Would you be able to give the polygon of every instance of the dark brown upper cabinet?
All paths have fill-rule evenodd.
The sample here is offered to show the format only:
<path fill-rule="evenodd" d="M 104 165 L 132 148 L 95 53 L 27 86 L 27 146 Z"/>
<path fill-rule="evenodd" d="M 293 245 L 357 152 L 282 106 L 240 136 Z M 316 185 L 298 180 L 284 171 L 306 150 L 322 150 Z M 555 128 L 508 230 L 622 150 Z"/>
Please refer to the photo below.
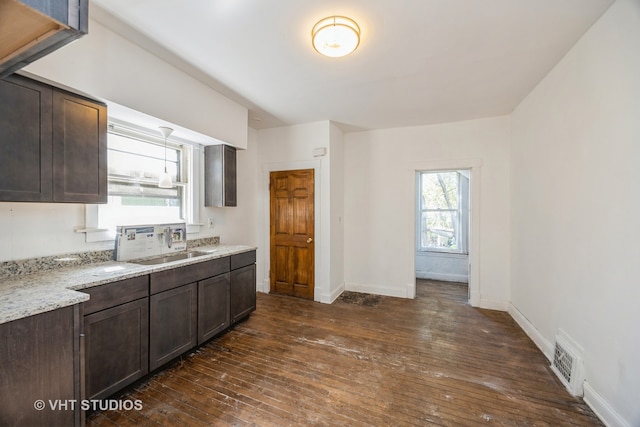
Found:
<path fill-rule="evenodd" d="M 52 88 L 37 82 L 15 77 L 10 77 L 5 80 L 0 80 L 0 201 L 52 201 L 52 182 Z"/>
<path fill-rule="evenodd" d="M 88 29 L 88 0 L 0 0 L 0 66 L 0 78 L 7 76 L 28 64 L 54 51 L 87 33 Z"/>
<path fill-rule="evenodd" d="M 0 81 L 0 201 L 102 203 L 107 203 L 107 109 L 104 104 L 18 75 L 12 75 Z"/>
<path fill-rule="evenodd" d="M 237 184 L 236 161 L 236 148 L 226 145 L 213 145 L 205 147 L 205 206 L 212 207 L 233 207 L 237 206 Z"/>
<path fill-rule="evenodd" d="M 53 90 L 53 202 L 107 203 L 107 110 L 105 105 L 70 93 Z"/>

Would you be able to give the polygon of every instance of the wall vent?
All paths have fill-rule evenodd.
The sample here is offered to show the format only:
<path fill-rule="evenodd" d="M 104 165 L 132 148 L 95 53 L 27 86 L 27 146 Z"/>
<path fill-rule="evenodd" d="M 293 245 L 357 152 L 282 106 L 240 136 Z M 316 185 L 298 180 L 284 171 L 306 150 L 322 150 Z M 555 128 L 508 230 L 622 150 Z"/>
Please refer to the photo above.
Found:
<path fill-rule="evenodd" d="M 568 390 L 574 396 L 583 396 L 583 388 L 584 376 L 583 371 L 582 348 L 575 343 L 563 330 L 559 330 L 556 340 L 553 359 L 551 368 Z"/>

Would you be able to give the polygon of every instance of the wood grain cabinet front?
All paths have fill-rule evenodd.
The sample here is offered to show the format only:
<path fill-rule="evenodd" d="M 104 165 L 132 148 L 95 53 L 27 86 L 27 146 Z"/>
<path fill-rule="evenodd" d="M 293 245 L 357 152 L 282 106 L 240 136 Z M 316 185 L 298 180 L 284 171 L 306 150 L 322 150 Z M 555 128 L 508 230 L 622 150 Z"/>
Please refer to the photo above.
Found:
<path fill-rule="evenodd" d="M 107 203 L 107 109 L 104 104 L 45 84 L 22 76 L 12 75 L 0 81 L 0 201 L 41 202 Z"/>
<path fill-rule="evenodd" d="M 85 369 L 85 382 L 86 394 L 89 399 L 102 399 L 109 396 L 147 374 L 149 370 L 148 352 L 149 332 L 149 277 L 145 275 L 90 288 L 83 292 L 90 294 L 90 300 L 84 303 Z"/>
<path fill-rule="evenodd" d="M 149 369 L 153 370 L 179 356 L 197 345 L 197 283 L 191 283 L 150 296 L 150 322 Z"/>
<path fill-rule="evenodd" d="M 80 382 L 81 368 L 80 335 L 81 323 L 78 305 L 70 306 L 12 321 L 0 325 L 0 426 L 81 426 L 82 415 L 79 405 L 71 406 L 70 401 L 78 402 L 82 399 Z"/>
<path fill-rule="evenodd" d="M 235 323 L 247 316 L 256 309 L 256 251 L 250 251 L 244 253 L 231 256 L 230 289 L 230 308 L 231 324 Z"/>
<path fill-rule="evenodd" d="M 227 273 L 203 280 L 198 282 L 198 344 L 201 344 L 223 331 L 229 326 L 229 296 L 230 274 Z"/>
<path fill-rule="evenodd" d="M 35 202 L 52 200 L 52 119 L 52 91 L 50 87 L 36 81 L 14 76 L 0 81 L 0 201 L 30 201 Z"/>
<path fill-rule="evenodd" d="M 236 151 L 235 147 L 221 144 L 222 145 L 213 145 L 205 147 L 205 206 L 222 207 L 233 207 L 237 206 L 237 168 Z"/>
<path fill-rule="evenodd" d="M 65 91 L 53 90 L 53 202 L 107 203 L 107 107 L 103 104 Z"/>
<path fill-rule="evenodd" d="M 85 344 L 86 394 L 89 399 L 103 399 L 139 379 L 148 373 L 148 340 L 149 298 L 143 298 L 89 315 L 84 317 Z"/>

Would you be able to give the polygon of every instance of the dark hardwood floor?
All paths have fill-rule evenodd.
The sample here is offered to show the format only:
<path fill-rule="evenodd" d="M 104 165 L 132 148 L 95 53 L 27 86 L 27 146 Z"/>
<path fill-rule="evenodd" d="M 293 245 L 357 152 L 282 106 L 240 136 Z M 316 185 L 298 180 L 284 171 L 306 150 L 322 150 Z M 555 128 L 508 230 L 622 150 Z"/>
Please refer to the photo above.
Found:
<path fill-rule="evenodd" d="M 419 280 L 416 300 L 349 294 L 330 305 L 281 296 L 258 294 L 258 308 L 249 318 L 227 333 L 195 351 L 168 369 L 116 399 L 142 400 L 143 410 L 107 411 L 90 415 L 87 426 L 177 425 L 182 426 L 310 426 L 464 426 L 485 425 L 508 426 L 598 426 L 602 425 L 583 401 L 570 396 L 550 370 L 548 361 L 507 313 L 472 308 L 465 303 L 467 291 L 466 285 Z"/>

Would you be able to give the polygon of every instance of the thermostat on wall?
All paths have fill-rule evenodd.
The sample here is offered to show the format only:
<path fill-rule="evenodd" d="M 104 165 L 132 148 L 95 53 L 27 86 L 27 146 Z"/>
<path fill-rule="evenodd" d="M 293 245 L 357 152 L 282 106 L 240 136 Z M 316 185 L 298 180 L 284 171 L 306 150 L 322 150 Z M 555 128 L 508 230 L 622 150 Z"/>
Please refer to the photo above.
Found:
<path fill-rule="evenodd" d="M 320 157 L 326 155 L 326 147 L 320 147 L 318 148 L 314 148 L 312 153 L 314 157 Z"/>

